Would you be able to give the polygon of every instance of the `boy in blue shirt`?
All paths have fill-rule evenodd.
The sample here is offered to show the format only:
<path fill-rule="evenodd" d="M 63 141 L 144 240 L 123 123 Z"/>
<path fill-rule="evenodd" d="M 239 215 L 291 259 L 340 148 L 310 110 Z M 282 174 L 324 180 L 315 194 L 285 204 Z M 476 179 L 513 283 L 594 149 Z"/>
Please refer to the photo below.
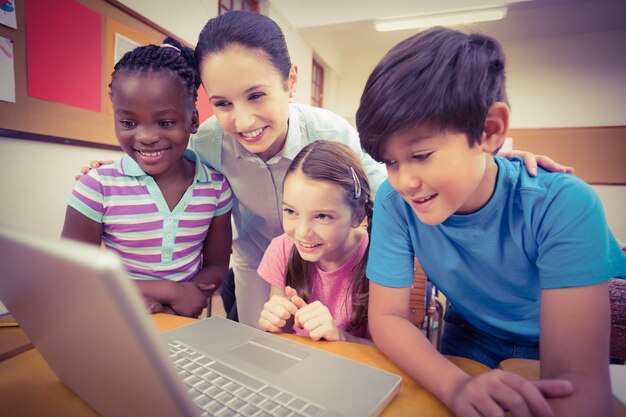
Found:
<path fill-rule="evenodd" d="M 626 272 L 626 260 L 606 224 L 601 202 L 589 186 L 572 175 L 539 171 L 536 177 L 529 176 L 520 160 L 507 160 L 494 156 L 508 134 L 509 112 L 505 91 L 504 54 L 498 42 L 483 35 L 468 35 L 441 27 L 419 33 L 395 46 L 379 63 L 367 81 L 356 119 L 363 149 L 375 159 L 385 163 L 389 177 L 377 191 L 367 275 L 370 280 L 369 325 L 375 343 L 395 363 L 444 402 L 458 416 L 502 415 L 509 410 L 514 416 L 613 415 L 608 366 L 610 323 L 606 280 Z M 533 382 L 497 369 L 472 378 L 444 358 L 407 318 L 415 255 L 429 278 L 452 303 L 446 313 L 441 354 L 467 357 L 496 368 L 501 360 L 514 357 L 541 359 L 541 380 Z"/>

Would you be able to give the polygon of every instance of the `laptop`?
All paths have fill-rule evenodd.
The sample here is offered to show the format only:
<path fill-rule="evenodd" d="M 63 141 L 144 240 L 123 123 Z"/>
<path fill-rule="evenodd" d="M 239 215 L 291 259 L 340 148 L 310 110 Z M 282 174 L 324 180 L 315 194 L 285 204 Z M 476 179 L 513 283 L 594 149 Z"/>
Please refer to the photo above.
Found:
<path fill-rule="evenodd" d="M 144 306 L 141 296 L 115 255 L 93 246 L 71 241 L 47 239 L 0 227 L 0 298 L 60 380 L 101 415 L 106 417 L 141 416 L 309 416 L 374 416 L 380 413 L 399 390 L 401 377 L 366 365 L 219 317 L 213 317 L 164 333 L 159 333 Z"/>

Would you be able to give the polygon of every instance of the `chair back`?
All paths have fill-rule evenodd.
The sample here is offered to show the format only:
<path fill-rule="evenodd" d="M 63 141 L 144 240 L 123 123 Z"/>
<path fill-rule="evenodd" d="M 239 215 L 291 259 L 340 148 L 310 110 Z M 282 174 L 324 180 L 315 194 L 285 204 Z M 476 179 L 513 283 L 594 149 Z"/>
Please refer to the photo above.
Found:
<path fill-rule="evenodd" d="M 611 321 L 610 356 L 612 361 L 616 361 L 622 363 L 626 360 L 626 279 L 612 278 L 608 283 L 610 303 L 611 305 Z"/>
<path fill-rule="evenodd" d="M 417 258 L 415 258 L 414 265 L 414 281 L 411 289 L 409 307 L 409 321 L 420 328 L 426 315 L 426 306 L 427 278 Z"/>

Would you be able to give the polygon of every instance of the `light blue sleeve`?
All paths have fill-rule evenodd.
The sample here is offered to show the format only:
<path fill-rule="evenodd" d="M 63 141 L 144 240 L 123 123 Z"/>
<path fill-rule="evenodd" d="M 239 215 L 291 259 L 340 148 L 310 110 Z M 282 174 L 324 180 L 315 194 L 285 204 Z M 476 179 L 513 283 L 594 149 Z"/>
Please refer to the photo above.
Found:
<path fill-rule="evenodd" d="M 232 210 L 233 204 L 233 196 L 231 188 L 228 182 L 224 176 L 219 194 L 218 203 L 216 206 L 215 217 L 226 213 Z"/>
<path fill-rule="evenodd" d="M 345 143 L 353 149 L 361 159 L 367 175 L 373 195 L 375 195 L 382 182 L 387 178 L 386 169 L 384 165 L 375 161 L 370 155 L 363 151 L 357 131 L 345 120 L 341 119 L 345 123 L 344 130 L 344 135 Z"/>
<path fill-rule="evenodd" d="M 601 202 L 591 187 L 575 177 L 562 175 L 555 180 L 556 184 L 552 184 L 542 206 L 538 207 L 540 215 L 535 214 L 533 226 L 538 246 L 537 266 L 542 288 L 556 288 L 591 285 L 606 281 L 611 278 L 626 273 L 626 258 L 620 248 L 608 227 Z"/>
<path fill-rule="evenodd" d="M 212 117 L 202 123 L 197 132 L 190 137 L 189 147 L 197 153 L 200 157 L 202 162 L 221 174 L 221 162 L 222 146 L 223 132 L 216 119 L 213 115 Z"/>
<path fill-rule="evenodd" d="M 75 184 L 68 200 L 68 205 L 95 222 L 99 223 L 103 223 L 104 210 L 103 205 L 104 199 L 102 185 L 96 168 L 82 176 Z"/>

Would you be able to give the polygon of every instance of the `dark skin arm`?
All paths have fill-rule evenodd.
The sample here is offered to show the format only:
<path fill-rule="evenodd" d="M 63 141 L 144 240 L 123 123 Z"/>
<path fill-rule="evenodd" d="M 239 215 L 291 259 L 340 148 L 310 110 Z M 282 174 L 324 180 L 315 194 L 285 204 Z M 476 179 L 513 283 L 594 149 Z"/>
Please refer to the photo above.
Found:
<path fill-rule="evenodd" d="M 102 223 L 96 222 L 90 219 L 70 206 L 68 206 L 66 210 L 65 220 L 62 232 L 61 237 L 75 240 L 99 246 L 101 243 L 103 232 L 103 227 Z"/>
<path fill-rule="evenodd" d="M 204 243 L 203 254 L 203 267 L 190 281 L 181 283 L 164 280 L 152 281 L 140 280 L 135 281 L 152 313 L 162 312 L 182 315 L 192 317 L 197 317 L 207 305 L 207 299 L 222 282 L 227 272 L 230 254 L 232 238 L 230 216 L 229 212 L 212 219 L 210 228 Z M 62 237 L 72 239 L 100 246 L 102 240 L 103 228 L 101 223 L 93 221 L 68 205 L 62 233 Z"/>
<path fill-rule="evenodd" d="M 152 313 L 162 312 L 190 317 L 198 317 L 207 305 L 207 300 L 222 283 L 227 273 L 230 258 L 232 238 L 231 223 L 231 211 L 213 218 L 203 246 L 203 265 L 201 269 L 190 281 L 184 282 L 158 281 L 136 281 L 145 298 L 149 308 Z"/>
<path fill-rule="evenodd" d="M 99 246 L 101 245 L 103 230 L 103 224 L 90 219 L 69 205 L 66 210 L 66 215 L 61 237 L 75 240 Z M 158 311 L 166 312 L 164 306 L 156 300 L 162 299 L 159 295 L 160 290 L 162 294 L 167 292 L 166 287 L 172 282 L 162 281 L 149 282 L 144 288 L 139 284 L 140 290 L 144 296 L 148 305 L 151 310 L 156 310 L 158 304 Z"/>

